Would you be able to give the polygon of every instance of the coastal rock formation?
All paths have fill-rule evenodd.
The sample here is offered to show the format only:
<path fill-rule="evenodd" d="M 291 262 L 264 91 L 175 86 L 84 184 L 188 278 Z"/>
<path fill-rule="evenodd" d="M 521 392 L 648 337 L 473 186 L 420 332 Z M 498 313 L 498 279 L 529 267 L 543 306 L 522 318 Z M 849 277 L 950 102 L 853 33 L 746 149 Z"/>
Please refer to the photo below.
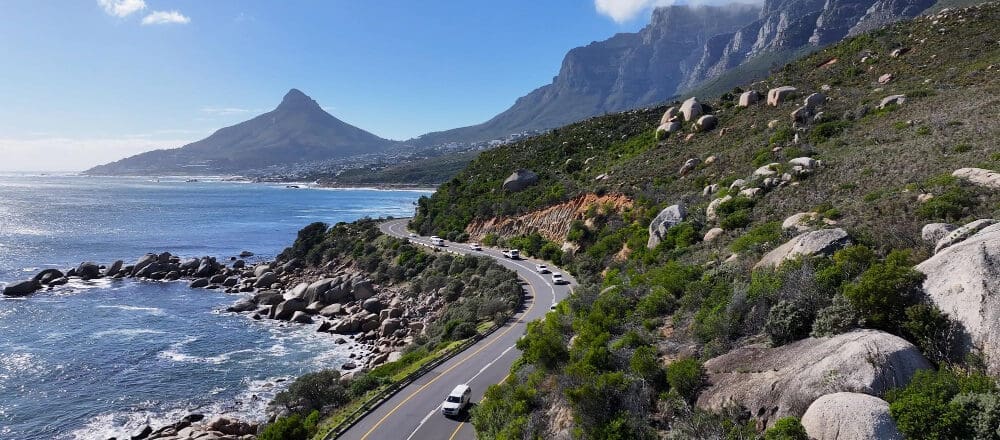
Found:
<path fill-rule="evenodd" d="M 806 232 L 797 236 L 766 254 L 753 268 L 770 267 L 776 267 L 785 261 L 801 256 L 829 255 L 849 244 L 851 240 L 847 232 L 839 228 Z"/>
<path fill-rule="evenodd" d="M 647 246 L 650 249 L 655 248 L 666 235 L 668 229 L 677 224 L 685 220 L 687 213 L 686 209 L 683 205 L 675 204 L 663 209 L 652 221 L 649 226 L 649 236 Z"/>
<path fill-rule="evenodd" d="M 574 220 L 584 220 L 586 212 L 593 207 L 602 208 L 607 207 L 619 213 L 633 204 L 632 200 L 625 196 L 616 194 L 611 194 L 600 196 L 593 194 L 586 194 L 566 202 L 543 209 L 512 217 L 500 217 L 483 220 L 475 220 L 468 225 L 465 230 L 472 241 L 481 241 L 486 234 L 493 234 L 500 238 L 509 238 L 521 235 L 528 235 L 536 231 L 547 239 L 559 243 L 564 242 Z"/>
<path fill-rule="evenodd" d="M 802 424 L 811 439 L 820 440 L 902 440 L 903 436 L 898 430 L 889 412 L 889 404 L 884 400 L 867 394 L 846 392 L 839 392 L 822 396 L 810 405 L 801 419 Z"/>
<path fill-rule="evenodd" d="M 929 299 L 952 319 L 962 324 L 969 336 L 968 340 L 961 340 L 958 349 L 966 353 L 974 349 L 981 350 L 987 364 L 988 371 L 993 374 L 1000 374 L 1000 223 L 990 223 L 970 234 L 956 234 L 968 226 L 961 228 L 942 240 L 953 238 L 948 246 L 914 268 L 926 275 L 923 288 Z"/>
<path fill-rule="evenodd" d="M 782 417 L 803 415 L 811 403 L 822 395 L 844 391 L 869 394 L 880 394 L 892 388 L 906 385 L 915 372 L 932 367 L 916 347 L 899 337 L 875 330 L 858 330 L 831 337 L 806 339 L 775 348 L 756 346 L 740 348 L 705 362 L 708 386 L 698 395 L 697 406 L 704 409 L 715 411 L 734 406 L 746 408 L 755 419 L 769 426 Z"/>
<path fill-rule="evenodd" d="M 996 189 L 1000 189 L 1000 173 L 985 169 L 979 168 L 962 168 L 953 172 L 952 175 L 970 182 L 971 183 L 985 188 Z"/>
<path fill-rule="evenodd" d="M 502 188 L 505 190 L 513 192 L 521 191 L 537 183 L 539 179 L 538 175 L 532 171 L 524 169 L 518 169 L 511 174 L 508 178 L 503 181 Z"/>
<path fill-rule="evenodd" d="M 5 286 L 3 290 L 3 295 L 15 297 L 29 295 L 41 288 L 41 284 L 37 281 L 33 280 L 23 280 L 25 281 L 14 282 Z"/>

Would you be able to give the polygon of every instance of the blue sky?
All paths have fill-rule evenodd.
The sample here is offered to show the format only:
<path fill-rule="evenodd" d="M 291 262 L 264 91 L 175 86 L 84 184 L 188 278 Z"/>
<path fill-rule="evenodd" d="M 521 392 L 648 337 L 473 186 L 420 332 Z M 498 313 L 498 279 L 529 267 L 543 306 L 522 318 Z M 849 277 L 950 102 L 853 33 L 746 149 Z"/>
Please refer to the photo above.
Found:
<path fill-rule="evenodd" d="M 620 32 L 639 30 L 648 19 L 649 8 L 662 0 L 396 1 L 77 0 L 69 1 L 3 0 L 0 17 L 0 170 L 78 170 L 150 149 L 177 147 L 275 107 L 289 88 L 299 88 L 339 118 L 384 137 L 403 140 L 426 132 L 479 123 L 507 108 L 518 97 L 552 80 L 567 50 Z"/>

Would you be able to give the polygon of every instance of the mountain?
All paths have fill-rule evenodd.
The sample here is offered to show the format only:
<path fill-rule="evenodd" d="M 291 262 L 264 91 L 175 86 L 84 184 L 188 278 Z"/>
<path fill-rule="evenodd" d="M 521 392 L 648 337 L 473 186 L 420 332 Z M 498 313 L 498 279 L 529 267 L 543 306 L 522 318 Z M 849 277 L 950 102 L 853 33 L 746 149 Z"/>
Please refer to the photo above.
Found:
<path fill-rule="evenodd" d="M 141 175 L 174 173 L 189 174 L 234 173 L 271 166 L 349 157 L 367 153 L 383 152 L 400 145 L 396 142 L 385 139 L 339 120 L 322 109 L 318 103 L 297 89 L 291 89 L 275 109 L 244 122 L 220 129 L 205 139 L 178 148 L 151 151 L 87 170 L 84 174 L 99 175 Z"/>
<path fill-rule="evenodd" d="M 518 132 L 553 128 L 594 116 L 659 104 L 710 79 L 716 78 L 739 66 L 764 59 L 768 63 L 752 72 L 757 77 L 765 76 L 769 67 L 782 64 L 804 50 L 811 50 L 895 21 L 915 16 L 933 4 L 934 0 L 765 0 L 762 5 L 731 4 L 724 6 L 699 6 L 677 5 L 658 8 L 652 13 L 651 22 L 637 33 L 620 33 L 608 39 L 570 50 L 552 83 L 539 88 L 520 98 L 508 109 L 482 124 L 426 134 L 409 142 L 418 146 L 429 146 L 452 142 L 470 142 L 499 138 Z M 732 83 L 744 82 L 747 78 L 738 77 Z"/>

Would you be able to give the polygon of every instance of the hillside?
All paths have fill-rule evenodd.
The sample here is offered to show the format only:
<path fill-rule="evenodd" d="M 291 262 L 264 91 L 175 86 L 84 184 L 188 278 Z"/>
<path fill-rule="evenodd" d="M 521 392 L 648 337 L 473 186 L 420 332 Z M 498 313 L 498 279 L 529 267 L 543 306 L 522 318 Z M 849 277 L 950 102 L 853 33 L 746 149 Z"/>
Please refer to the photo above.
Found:
<path fill-rule="evenodd" d="M 206 138 L 179 148 L 151 151 L 87 170 L 83 174 L 98 175 L 214 174 L 234 173 L 271 166 L 348 157 L 362 154 L 382 152 L 398 147 L 398 143 L 377 136 L 339 120 L 322 109 L 319 104 L 297 89 L 292 89 L 284 97 L 281 103 L 274 110 L 233 126 L 222 128 Z"/>
<path fill-rule="evenodd" d="M 992 323 L 1000 274 L 1000 230 L 987 219 L 1000 219 L 1000 171 L 998 78 L 1000 5 L 993 3 L 969 9 L 950 10 L 858 35 L 803 57 L 757 83 L 747 83 L 700 108 L 716 118 L 679 120 L 680 132 L 658 132 L 662 115 L 680 103 L 592 118 L 519 143 L 485 152 L 432 196 L 421 199 L 412 226 L 423 234 L 516 246 L 572 269 L 583 285 L 542 322 L 531 325 L 509 381 L 492 388 L 471 416 L 479 438 L 761 438 L 825 438 L 994 438 L 998 414 L 980 402 L 996 398 L 1000 336 Z M 797 93 L 774 106 L 764 102 L 770 89 L 792 85 Z M 504 189 L 504 181 L 520 168 L 536 172 L 537 182 L 524 178 Z M 745 91 L 758 91 L 761 101 L 740 107 L 738 100 Z"/>
<path fill-rule="evenodd" d="M 748 63 L 758 67 L 742 70 L 745 78 L 764 78 L 770 67 L 782 65 L 803 48 L 812 49 L 836 42 L 847 36 L 916 15 L 933 4 L 933 0 L 765 0 L 762 6 L 735 3 L 723 6 L 697 6 L 679 5 L 657 8 L 653 13 L 649 24 L 637 33 L 620 33 L 608 39 L 570 50 L 564 58 L 559 72 L 552 83 L 541 87 L 520 98 L 508 109 L 482 124 L 427 134 L 408 142 L 422 146 L 500 138 L 512 133 L 557 127 L 590 117 L 663 103 L 668 99 Z"/>

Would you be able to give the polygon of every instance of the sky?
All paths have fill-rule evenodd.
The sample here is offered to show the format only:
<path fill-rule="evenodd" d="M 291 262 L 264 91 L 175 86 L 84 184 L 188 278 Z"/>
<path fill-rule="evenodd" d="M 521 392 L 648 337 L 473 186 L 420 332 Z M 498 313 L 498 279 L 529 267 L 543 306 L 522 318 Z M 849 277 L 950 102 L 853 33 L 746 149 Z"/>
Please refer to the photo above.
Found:
<path fill-rule="evenodd" d="M 423 0 L 348 1 L 344 0 L 67 0 L 63 1 L 3 0 L 0 11 L 0 171 L 76 171 L 156 148 L 175 148 L 274 108 L 289 89 L 298 87 L 336 117 L 383 137 L 402 141 L 428 132 L 480 123 L 511 106 L 515 99 L 553 80 L 568 49 L 608 38 L 618 32 L 635 32 L 647 22 L 651 8 L 665 0 L 516 0 L 503 2 Z"/>

